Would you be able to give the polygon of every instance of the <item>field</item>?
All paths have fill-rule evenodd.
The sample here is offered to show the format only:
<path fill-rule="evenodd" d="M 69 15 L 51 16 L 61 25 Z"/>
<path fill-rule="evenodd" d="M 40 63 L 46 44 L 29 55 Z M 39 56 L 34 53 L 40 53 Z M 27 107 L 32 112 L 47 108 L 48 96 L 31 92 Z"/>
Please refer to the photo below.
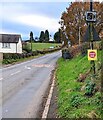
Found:
<path fill-rule="evenodd" d="M 32 43 L 32 49 L 33 51 L 36 50 L 40 50 L 47 49 L 51 47 L 55 47 L 60 45 L 61 47 L 61 44 L 49 43 Z M 29 42 L 28 44 L 30 49 L 31 45 Z"/>
<path fill-rule="evenodd" d="M 78 82 L 78 78 L 80 75 L 81 74 L 85 74 L 90 68 L 90 61 L 87 60 L 87 56 L 84 57 L 80 55 L 70 60 L 65 60 L 62 58 L 61 57 L 58 61 L 58 67 L 56 73 L 57 82 L 58 92 L 58 101 L 57 99 L 58 107 L 58 116 L 61 118 L 97 118 L 101 118 L 102 112 L 101 94 L 99 90 L 99 89 L 101 85 L 101 80 L 100 73 L 101 75 L 101 70 L 99 70 L 100 65 L 101 61 L 101 51 L 99 51 L 98 54 L 99 56 L 97 61 L 96 62 L 96 75 L 94 80 L 94 76 L 90 73 L 84 81 L 80 82 Z M 97 89 L 95 88 L 98 87 L 97 91 L 95 92 L 93 92 Z M 92 86 L 95 84 L 95 87 Z"/>

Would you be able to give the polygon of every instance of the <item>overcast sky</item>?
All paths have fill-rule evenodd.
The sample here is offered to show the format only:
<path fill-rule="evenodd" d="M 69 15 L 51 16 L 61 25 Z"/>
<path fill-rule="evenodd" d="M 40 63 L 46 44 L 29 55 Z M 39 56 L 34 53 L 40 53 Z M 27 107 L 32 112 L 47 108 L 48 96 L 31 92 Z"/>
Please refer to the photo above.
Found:
<path fill-rule="evenodd" d="M 52 36 L 57 31 L 60 26 L 58 23 L 62 14 L 62 12 L 64 12 L 69 5 L 71 1 L 71 0 L 35 0 L 1 0 L 0 5 L 1 10 L 0 11 L 0 33 L 10 33 L 21 34 L 23 40 L 29 39 L 30 30 L 31 31 L 33 31 L 34 35 L 34 37 L 39 37 L 40 33 L 43 29 L 44 32 L 47 28 L 48 30 Z M 73 0 L 72 1 L 73 3 Z"/>

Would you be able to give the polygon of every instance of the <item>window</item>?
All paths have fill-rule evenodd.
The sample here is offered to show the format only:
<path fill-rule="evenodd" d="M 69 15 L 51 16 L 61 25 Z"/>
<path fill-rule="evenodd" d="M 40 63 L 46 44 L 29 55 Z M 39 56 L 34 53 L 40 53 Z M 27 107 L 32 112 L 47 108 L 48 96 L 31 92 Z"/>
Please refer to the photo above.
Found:
<path fill-rule="evenodd" d="M 10 43 L 2 43 L 2 48 L 10 48 Z"/>

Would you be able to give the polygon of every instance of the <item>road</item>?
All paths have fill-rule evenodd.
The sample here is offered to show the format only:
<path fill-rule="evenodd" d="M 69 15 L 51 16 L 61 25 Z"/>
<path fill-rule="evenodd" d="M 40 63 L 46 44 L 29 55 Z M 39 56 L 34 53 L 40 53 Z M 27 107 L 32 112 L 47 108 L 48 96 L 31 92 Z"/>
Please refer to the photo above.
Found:
<path fill-rule="evenodd" d="M 14 65 L 10 66 L 11 67 L 2 68 L 2 75 L 0 79 L 0 83 L 2 80 L 2 117 L 5 118 L 35 118 L 39 117 L 37 115 L 39 109 L 42 102 L 43 95 L 44 95 L 47 89 L 50 82 L 51 75 L 51 71 L 55 68 L 55 65 L 57 60 L 61 55 L 61 53 L 59 52 L 54 52 L 56 53 L 48 54 L 43 56 L 29 61 Z"/>

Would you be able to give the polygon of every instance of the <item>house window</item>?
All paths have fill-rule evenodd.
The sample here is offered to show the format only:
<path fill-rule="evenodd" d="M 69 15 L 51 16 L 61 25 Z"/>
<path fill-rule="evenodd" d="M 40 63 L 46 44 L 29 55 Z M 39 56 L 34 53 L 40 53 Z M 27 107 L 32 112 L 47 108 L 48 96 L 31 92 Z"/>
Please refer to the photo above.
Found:
<path fill-rule="evenodd" d="M 10 43 L 2 43 L 2 48 L 10 48 Z"/>

